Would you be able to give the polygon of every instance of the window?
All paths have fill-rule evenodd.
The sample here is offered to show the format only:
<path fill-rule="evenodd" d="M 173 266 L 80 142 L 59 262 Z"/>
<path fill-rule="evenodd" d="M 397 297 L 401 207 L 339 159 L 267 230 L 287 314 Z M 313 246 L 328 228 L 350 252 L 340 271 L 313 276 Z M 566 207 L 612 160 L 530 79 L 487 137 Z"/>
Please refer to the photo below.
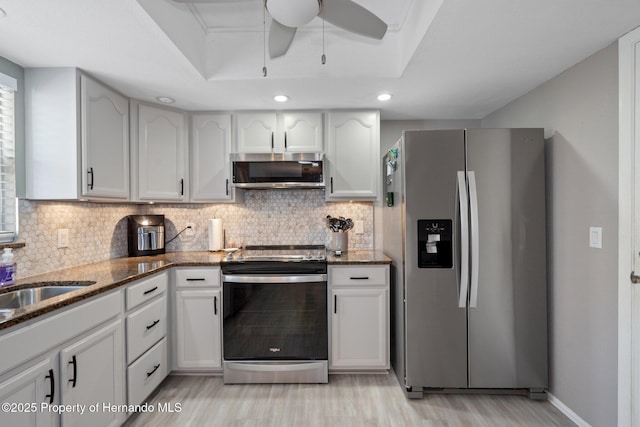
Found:
<path fill-rule="evenodd" d="M 15 173 L 15 100 L 14 95 L 17 88 L 17 81 L 10 77 L 0 73 L 0 243 L 5 243 L 14 241 L 17 236 L 17 207 Z"/>

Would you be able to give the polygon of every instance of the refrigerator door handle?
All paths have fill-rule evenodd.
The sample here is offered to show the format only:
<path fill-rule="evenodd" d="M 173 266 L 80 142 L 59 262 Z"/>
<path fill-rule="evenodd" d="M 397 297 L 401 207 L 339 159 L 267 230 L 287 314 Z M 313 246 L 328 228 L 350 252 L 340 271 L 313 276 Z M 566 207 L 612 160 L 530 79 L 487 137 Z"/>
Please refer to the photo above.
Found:
<path fill-rule="evenodd" d="M 469 308 L 473 308 L 477 307 L 477 302 L 479 278 L 479 229 L 478 206 L 478 201 L 475 171 L 468 171 L 469 185 L 470 217 L 471 252 L 471 275 L 470 298 Z"/>
<path fill-rule="evenodd" d="M 466 308 L 469 288 L 469 225 L 468 221 L 469 215 L 469 208 L 467 187 L 465 175 L 465 171 L 457 171 L 457 188 L 460 210 L 460 237 L 461 246 L 460 255 L 461 259 L 460 268 L 460 276 L 459 297 L 458 308 Z"/>

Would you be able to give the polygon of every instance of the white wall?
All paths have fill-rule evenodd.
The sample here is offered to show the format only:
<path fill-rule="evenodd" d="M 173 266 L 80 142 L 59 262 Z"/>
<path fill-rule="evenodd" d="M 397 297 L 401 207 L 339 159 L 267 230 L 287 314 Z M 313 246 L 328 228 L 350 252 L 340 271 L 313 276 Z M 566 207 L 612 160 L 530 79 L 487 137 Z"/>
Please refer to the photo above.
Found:
<path fill-rule="evenodd" d="M 618 53 L 616 42 L 482 120 L 482 127 L 544 127 L 547 153 L 548 267 L 550 306 L 550 392 L 586 422 L 594 426 L 608 427 L 617 425 L 617 315 L 618 143 Z M 588 232 L 590 226 L 603 227 L 603 249 L 589 248 Z"/>

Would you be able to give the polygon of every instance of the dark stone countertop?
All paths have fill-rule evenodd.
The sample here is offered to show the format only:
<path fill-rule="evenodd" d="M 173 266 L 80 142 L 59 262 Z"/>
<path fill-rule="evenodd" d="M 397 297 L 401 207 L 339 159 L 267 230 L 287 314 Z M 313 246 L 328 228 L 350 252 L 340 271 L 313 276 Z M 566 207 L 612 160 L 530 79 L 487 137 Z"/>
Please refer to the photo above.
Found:
<path fill-rule="evenodd" d="M 32 287 L 35 283 L 39 286 L 66 285 L 83 285 L 82 289 L 47 299 L 41 302 L 3 313 L 0 310 L 0 331 L 54 311 L 69 305 L 173 267 L 218 266 L 225 255 L 225 252 L 176 252 L 153 256 L 111 259 L 63 269 L 19 279 L 15 285 L 0 288 L 0 294 L 27 287 Z M 388 264 L 392 261 L 382 253 L 377 251 L 361 250 L 357 251 L 349 251 L 341 256 L 337 257 L 328 253 L 328 265 L 345 265 Z M 94 284 L 86 285 L 87 281 Z"/>

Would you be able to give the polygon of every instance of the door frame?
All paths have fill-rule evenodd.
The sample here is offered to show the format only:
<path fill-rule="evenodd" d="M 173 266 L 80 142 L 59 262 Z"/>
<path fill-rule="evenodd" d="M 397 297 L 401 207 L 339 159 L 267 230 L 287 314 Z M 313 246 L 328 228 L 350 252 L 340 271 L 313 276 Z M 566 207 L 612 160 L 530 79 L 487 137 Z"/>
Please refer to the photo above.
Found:
<path fill-rule="evenodd" d="M 640 27 L 618 39 L 619 64 L 619 180 L 618 203 L 618 426 L 640 426 L 640 405 L 634 403 L 640 396 L 640 341 L 632 338 L 640 336 L 640 286 L 631 283 L 631 272 L 640 275 L 640 89 L 640 66 Z"/>

